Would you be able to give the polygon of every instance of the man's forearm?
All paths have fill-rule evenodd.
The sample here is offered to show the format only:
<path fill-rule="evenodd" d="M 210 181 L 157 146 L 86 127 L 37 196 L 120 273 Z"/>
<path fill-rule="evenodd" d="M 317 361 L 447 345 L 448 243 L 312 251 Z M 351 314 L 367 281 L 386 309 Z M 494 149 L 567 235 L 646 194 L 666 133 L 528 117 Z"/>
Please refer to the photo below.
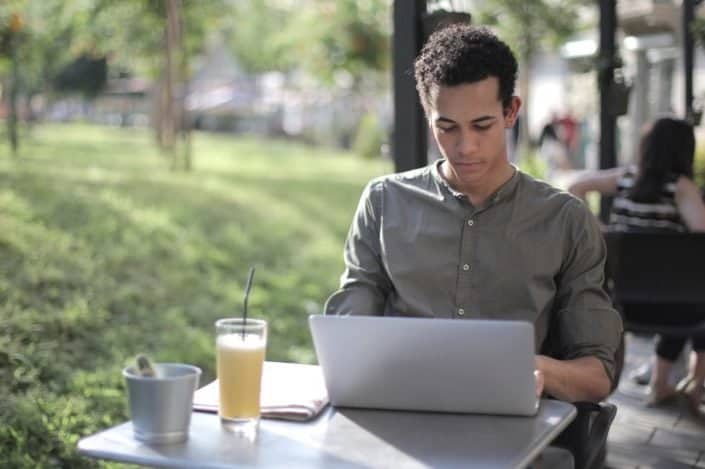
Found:
<path fill-rule="evenodd" d="M 597 402 L 605 398 L 609 395 L 611 384 L 610 380 L 600 360 L 595 357 L 583 357 L 571 360 L 557 360 L 539 354 L 536 358 L 536 368 L 543 374 L 544 386 L 544 392 L 558 399 L 570 402 L 586 401 Z"/>

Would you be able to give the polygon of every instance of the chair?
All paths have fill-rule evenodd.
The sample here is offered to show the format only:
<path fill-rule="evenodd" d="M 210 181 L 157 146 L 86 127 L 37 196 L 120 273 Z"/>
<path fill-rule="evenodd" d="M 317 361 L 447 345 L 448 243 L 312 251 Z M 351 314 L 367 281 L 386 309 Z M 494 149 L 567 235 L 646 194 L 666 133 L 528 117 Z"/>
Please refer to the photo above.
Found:
<path fill-rule="evenodd" d="M 615 305 L 622 315 L 626 331 L 676 335 L 689 335 L 705 329 L 705 233 L 606 233 L 608 287 Z M 683 321 L 684 316 L 693 320 Z"/>
<path fill-rule="evenodd" d="M 603 467 L 606 457 L 606 446 L 609 429 L 617 411 L 617 407 L 613 404 L 605 402 L 598 403 L 584 402 L 573 403 L 577 410 L 577 416 L 552 444 L 566 449 L 572 453 L 576 469 L 595 469 Z"/>
<path fill-rule="evenodd" d="M 705 317 L 701 314 L 705 302 L 705 235 L 696 233 L 611 233 L 604 235 L 607 246 L 606 287 L 623 319 L 625 331 L 678 335 L 689 335 L 700 330 L 705 331 Z M 617 410 L 615 405 L 603 402 L 598 404 L 586 402 L 575 403 L 578 413 L 576 418 L 554 443 L 571 451 L 574 457 L 576 469 L 595 469 L 604 465 L 608 432 Z M 616 389 L 624 362 L 624 340 L 623 337 L 616 355 L 615 380 L 612 390 Z M 653 312 L 667 312 L 665 321 L 655 321 Z M 683 326 L 683 316 L 691 317 L 692 321 Z M 639 313 L 647 311 L 652 314 L 640 317 Z"/>
<path fill-rule="evenodd" d="M 618 408 L 613 404 L 605 402 L 596 403 L 588 402 L 578 402 L 574 404 L 577 410 L 576 418 L 571 423 L 551 444 L 569 450 L 573 456 L 576 469 L 597 469 L 603 467 L 606 459 L 606 447 L 609 430 Z M 612 392 L 617 388 L 624 362 L 625 345 L 623 336 L 615 356 L 615 378 L 612 388 Z"/>

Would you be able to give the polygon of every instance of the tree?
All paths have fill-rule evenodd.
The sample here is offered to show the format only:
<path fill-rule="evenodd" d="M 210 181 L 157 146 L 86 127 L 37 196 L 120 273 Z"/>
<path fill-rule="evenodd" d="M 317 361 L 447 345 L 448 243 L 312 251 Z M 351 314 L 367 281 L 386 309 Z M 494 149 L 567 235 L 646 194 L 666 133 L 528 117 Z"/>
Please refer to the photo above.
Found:
<path fill-rule="evenodd" d="M 232 50 L 244 68 L 251 73 L 258 73 L 276 70 L 284 72 L 288 71 L 295 67 L 296 61 L 295 57 L 290 54 L 290 42 L 285 33 L 289 20 L 295 13 L 293 6 L 271 0 L 231 0 L 232 21 L 225 25 L 223 31 Z"/>
<path fill-rule="evenodd" d="M 475 22 L 498 27 L 501 36 L 517 54 L 521 65 L 521 71 L 519 77 L 519 88 L 524 108 L 524 119 L 520 119 L 521 153 L 526 156 L 529 142 L 528 135 L 528 123 L 530 91 L 530 75 L 534 59 L 542 47 L 550 46 L 555 47 L 575 32 L 579 26 L 579 16 L 576 12 L 583 6 L 578 0 L 493 0 L 481 3 Z"/>
<path fill-rule="evenodd" d="M 81 37 L 79 33 L 90 27 L 89 9 L 90 4 L 81 0 L 44 0 L 40 2 L 23 0 L 17 0 L 0 4 L 0 36 L 8 40 L 0 39 L 0 77 L 6 83 L 7 96 L 3 96 L 8 103 L 11 111 L 7 125 L 16 129 L 10 132 L 10 142 L 16 147 L 19 143 L 16 128 L 19 98 L 23 96 L 26 109 L 24 114 L 30 115 L 29 103 L 34 95 L 42 92 L 47 98 L 54 94 L 56 79 L 62 71 L 67 72 L 74 65 L 79 64 L 81 56 L 87 62 L 98 58 L 95 47 L 80 41 Z M 12 27 L 14 17 L 16 32 L 6 35 L 13 27 Z"/>
<path fill-rule="evenodd" d="M 349 74 L 356 83 L 367 73 L 387 71 L 389 62 L 390 12 L 390 0 L 302 0 L 298 2 L 283 2 L 279 0 L 233 0 L 233 22 L 226 29 L 234 52 L 245 68 L 251 72 L 303 70 L 325 84 L 332 84 L 339 73 Z"/>
<path fill-rule="evenodd" d="M 14 11 L 9 16 L 9 20 L 2 26 L 2 41 L 1 52 L 5 55 L 9 57 L 10 76 L 6 86 L 8 90 L 8 113 L 7 120 L 8 134 L 12 153 L 15 157 L 17 154 L 19 143 L 17 127 L 17 99 L 19 83 L 19 53 L 20 41 L 23 34 L 23 26 L 21 17 L 18 11 Z"/>
<path fill-rule="evenodd" d="M 333 83 L 337 74 L 341 72 L 349 74 L 355 87 L 367 73 L 387 71 L 389 67 L 389 60 L 391 25 L 390 2 L 385 0 L 370 0 L 363 2 L 355 0 L 315 0 L 310 2 L 309 8 L 300 8 L 292 18 L 285 33 L 290 39 L 290 54 L 300 57 L 298 61 L 301 67 L 325 83 Z"/>
<path fill-rule="evenodd" d="M 190 75 L 190 58 L 202 50 L 209 33 L 221 29 L 225 4 L 223 0 L 201 0 L 197 2 L 177 0 L 123 0 L 116 2 L 109 0 L 94 0 L 91 9 L 91 28 L 84 28 L 84 40 L 95 44 L 98 49 L 111 57 L 114 66 L 154 78 L 156 84 L 153 95 L 152 123 L 158 145 L 170 158 L 172 168 L 182 167 L 187 170 L 191 167 L 190 127 L 185 106 L 186 88 Z M 179 135 L 182 139 L 181 158 L 177 146 Z"/>
<path fill-rule="evenodd" d="M 61 70 L 54 78 L 53 83 L 53 87 L 60 92 L 79 92 L 89 98 L 94 97 L 104 89 L 107 81 L 107 62 L 105 56 L 95 58 L 85 54 L 80 56 Z"/>

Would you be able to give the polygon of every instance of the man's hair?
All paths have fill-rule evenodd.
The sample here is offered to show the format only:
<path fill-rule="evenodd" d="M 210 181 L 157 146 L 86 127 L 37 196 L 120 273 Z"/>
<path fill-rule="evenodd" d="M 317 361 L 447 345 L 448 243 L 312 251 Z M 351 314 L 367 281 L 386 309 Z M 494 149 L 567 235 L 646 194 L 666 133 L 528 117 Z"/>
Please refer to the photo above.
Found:
<path fill-rule="evenodd" d="M 510 48 L 487 28 L 467 25 L 455 24 L 434 32 L 425 44 L 415 62 L 416 87 L 422 104 L 427 115 L 430 114 L 432 94 L 439 86 L 454 86 L 481 81 L 489 77 L 497 77 L 499 82 L 499 95 L 504 109 L 509 108 L 514 92 L 517 73 L 517 61 Z"/>

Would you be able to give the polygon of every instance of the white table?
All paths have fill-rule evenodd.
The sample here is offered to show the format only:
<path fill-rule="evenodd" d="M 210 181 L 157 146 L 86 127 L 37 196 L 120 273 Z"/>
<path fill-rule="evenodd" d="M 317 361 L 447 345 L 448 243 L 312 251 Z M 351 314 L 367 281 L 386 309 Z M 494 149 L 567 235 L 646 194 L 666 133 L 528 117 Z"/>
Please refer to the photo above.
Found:
<path fill-rule="evenodd" d="M 518 417 L 388 411 L 328 407 L 315 421 L 300 423 L 262 419 L 257 439 L 253 442 L 221 429 L 217 414 L 193 412 L 189 439 L 184 443 L 169 445 L 148 445 L 134 440 L 130 421 L 80 440 L 78 444 L 79 453 L 90 457 L 151 466 L 201 468 L 253 467 L 260 468 L 338 468 L 373 467 L 418 468 L 424 467 L 505 468 L 524 468 L 575 418 L 576 410 L 571 404 L 552 400 L 542 400 L 539 413 L 534 417 Z"/>

